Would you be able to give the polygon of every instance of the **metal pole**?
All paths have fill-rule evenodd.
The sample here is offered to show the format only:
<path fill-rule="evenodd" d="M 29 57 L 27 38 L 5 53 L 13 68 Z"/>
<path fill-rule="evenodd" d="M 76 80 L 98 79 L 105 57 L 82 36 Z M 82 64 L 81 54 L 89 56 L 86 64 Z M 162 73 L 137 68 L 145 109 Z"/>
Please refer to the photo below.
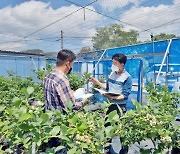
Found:
<path fill-rule="evenodd" d="M 155 59 L 154 54 L 154 38 L 153 34 L 151 34 L 152 48 L 153 60 L 153 64 L 154 68 L 153 66 L 154 70 L 153 68 L 154 74 L 154 80 L 156 86 L 156 81 L 155 68 L 155 61 L 154 57 Z"/>
<path fill-rule="evenodd" d="M 61 29 L 61 51 L 63 48 L 63 31 Z"/>
<path fill-rule="evenodd" d="M 92 73 L 93 73 L 96 68 L 103 57 L 105 53 L 107 50 L 106 48 L 103 53 L 94 67 Z"/>
<path fill-rule="evenodd" d="M 139 75 L 138 82 L 138 91 L 137 96 L 137 100 L 142 106 L 142 100 L 143 86 L 143 61 L 141 57 L 140 59 L 138 58 L 140 63 L 139 66 L 138 77 Z"/>
<path fill-rule="evenodd" d="M 141 62 L 140 75 L 140 104 L 142 105 L 143 102 L 142 101 L 143 86 L 143 60 L 141 58 L 140 64 Z"/>
<path fill-rule="evenodd" d="M 169 51 L 168 51 L 166 59 L 166 76 L 165 85 L 168 86 L 168 79 L 169 65 Z"/>
<path fill-rule="evenodd" d="M 38 69 L 33 58 L 31 57 L 30 57 L 32 61 L 36 71 L 38 70 Z"/>
<path fill-rule="evenodd" d="M 172 39 L 170 39 L 169 43 L 164 56 L 159 70 L 158 73 L 156 80 L 156 82 L 157 82 L 160 74 L 165 61 L 165 59 L 166 59 L 169 52 L 170 44 L 171 46 Z"/>

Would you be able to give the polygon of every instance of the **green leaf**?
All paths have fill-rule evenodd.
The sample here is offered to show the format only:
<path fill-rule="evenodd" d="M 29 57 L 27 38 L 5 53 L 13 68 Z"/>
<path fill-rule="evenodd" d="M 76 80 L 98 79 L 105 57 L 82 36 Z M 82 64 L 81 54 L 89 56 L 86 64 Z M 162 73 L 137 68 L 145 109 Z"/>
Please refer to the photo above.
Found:
<path fill-rule="evenodd" d="M 88 126 L 88 125 L 83 122 L 82 121 L 81 125 L 77 126 L 77 129 L 81 132 L 82 132 L 89 127 Z"/>
<path fill-rule="evenodd" d="M 42 113 L 40 117 L 42 121 L 42 123 L 45 123 L 49 121 L 49 115 L 46 113 Z"/>
<path fill-rule="evenodd" d="M 42 141 L 40 140 L 36 143 L 38 147 L 39 146 L 42 144 Z"/>
<path fill-rule="evenodd" d="M 113 127 L 111 126 L 109 126 L 105 128 L 105 132 L 108 138 L 109 137 L 113 135 Z"/>
<path fill-rule="evenodd" d="M 80 147 L 81 146 L 83 148 L 88 148 L 88 144 L 86 143 L 81 143 Z"/>
<path fill-rule="evenodd" d="M 65 146 L 58 146 L 57 148 L 56 146 L 55 152 L 57 152 L 57 151 L 65 148 Z"/>
<path fill-rule="evenodd" d="M 8 111 L 9 115 L 12 115 L 13 114 L 13 110 L 9 108 L 7 108 L 7 113 Z"/>
<path fill-rule="evenodd" d="M 67 109 L 71 111 L 72 111 L 72 105 L 73 107 L 71 100 L 68 100 L 67 103 Z"/>
<path fill-rule="evenodd" d="M 0 106 L 0 112 L 5 111 L 3 110 L 7 107 L 3 106 Z"/>
<path fill-rule="evenodd" d="M 120 112 L 120 116 L 123 116 L 123 112 L 119 105 L 117 105 L 118 109 Z"/>
<path fill-rule="evenodd" d="M 27 124 L 22 124 L 18 127 L 21 129 L 25 131 L 29 130 L 29 129 L 32 127 Z"/>
<path fill-rule="evenodd" d="M 133 104 L 136 106 L 136 110 L 139 112 L 141 112 L 141 106 L 138 101 L 137 101 L 133 99 L 132 100 Z"/>
<path fill-rule="evenodd" d="M 47 148 L 45 152 L 46 153 L 41 153 L 44 154 L 54 154 L 55 152 L 54 153 L 54 149 L 50 148 Z"/>
<path fill-rule="evenodd" d="M 21 99 L 20 99 L 17 97 L 13 98 L 13 101 L 12 101 L 14 105 L 14 106 L 19 107 L 21 104 L 22 103 Z"/>
<path fill-rule="evenodd" d="M 96 133 L 96 138 L 97 138 L 102 142 L 104 139 L 104 132 L 102 131 Z"/>
<path fill-rule="evenodd" d="M 67 137 L 62 135 L 58 135 L 57 137 L 68 142 L 71 140 Z"/>
<path fill-rule="evenodd" d="M 12 153 L 12 149 L 8 148 L 5 150 L 5 153 Z M 3 152 L 4 154 L 4 151 Z"/>
<path fill-rule="evenodd" d="M 49 143 L 47 142 L 50 140 L 46 139 L 42 141 L 45 143 Z"/>
<path fill-rule="evenodd" d="M 27 113 L 27 107 L 23 106 L 21 108 L 20 106 L 19 112 L 20 114 L 24 114 Z"/>
<path fill-rule="evenodd" d="M 2 128 L 2 132 L 10 129 L 14 127 L 15 125 L 15 123 L 10 124 L 6 125 Z"/>
<path fill-rule="evenodd" d="M 75 154 L 77 149 L 77 147 L 75 147 L 71 149 L 66 153 L 69 154 Z"/>
<path fill-rule="evenodd" d="M 23 144 L 26 144 L 31 138 L 32 137 L 28 137 L 23 139 Z"/>
<path fill-rule="evenodd" d="M 26 88 L 22 88 L 21 90 L 23 94 L 26 94 L 24 95 L 28 96 L 28 93 Z"/>
<path fill-rule="evenodd" d="M 67 126 L 63 124 L 61 126 L 61 130 L 62 134 L 65 134 L 67 131 Z"/>
<path fill-rule="evenodd" d="M 115 120 L 116 119 L 117 119 L 117 115 L 119 117 L 116 110 L 115 110 L 109 113 L 108 115 L 108 119 L 109 121 L 113 120 L 113 119 Z M 114 119 L 114 118 L 116 118 Z"/>
<path fill-rule="evenodd" d="M 20 122 L 33 118 L 33 115 L 29 114 L 30 113 L 26 113 L 20 116 L 22 117 L 19 118 L 19 122 Z"/>
<path fill-rule="evenodd" d="M 2 132 L 7 130 L 11 128 L 7 125 L 6 125 L 2 128 Z"/>
<path fill-rule="evenodd" d="M 69 128 L 66 133 L 69 134 L 74 134 L 75 133 L 77 129 L 75 128 Z"/>
<path fill-rule="evenodd" d="M 119 115 L 117 113 L 113 118 L 112 120 L 119 121 Z"/>
<path fill-rule="evenodd" d="M 77 122 L 78 118 L 77 114 L 75 114 L 72 119 L 68 119 L 68 122 L 74 124 L 74 126 Z"/>
<path fill-rule="evenodd" d="M 50 133 L 52 136 L 56 136 L 60 131 L 60 126 L 55 126 Z"/>
<path fill-rule="evenodd" d="M 30 95 L 34 92 L 34 88 L 32 87 L 28 87 L 27 89 L 27 93 Z"/>
<path fill-rule="evenodd" d="M 5 125 L 5 122 L 1 122 L 0 120 L 0 128 Z"/>

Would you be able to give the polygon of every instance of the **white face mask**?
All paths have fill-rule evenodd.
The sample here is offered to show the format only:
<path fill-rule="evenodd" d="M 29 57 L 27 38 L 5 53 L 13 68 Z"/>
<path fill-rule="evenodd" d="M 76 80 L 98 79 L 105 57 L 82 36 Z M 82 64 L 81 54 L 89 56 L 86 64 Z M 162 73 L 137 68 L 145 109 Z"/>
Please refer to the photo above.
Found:
<path fill-rule="evenodd" d="M 115 72 L 119 71 L 119 69 L 116 65 L 112 64 L 111 70 L 114 72 L 117 71 Z"/>

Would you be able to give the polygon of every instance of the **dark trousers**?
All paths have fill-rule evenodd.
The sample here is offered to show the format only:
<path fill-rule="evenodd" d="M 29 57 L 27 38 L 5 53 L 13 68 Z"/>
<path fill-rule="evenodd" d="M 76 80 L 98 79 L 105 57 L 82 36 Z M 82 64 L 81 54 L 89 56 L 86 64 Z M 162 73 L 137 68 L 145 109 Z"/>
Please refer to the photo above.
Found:
<path fill-rule="evenodd" d="M 122 116 L 119 110 L 118 105 L 122 110 L 124 114 L 127 110 L 126 109 L 126 104 L 121 104 L 123 105 L 119 104 L 113 104 L 111 105 L 110 105 L 106 113 L 106 115 L 107 115 L 111 112 L 115 110 L 116 110 L 118 115 L 121 116 Z M 127 154 L 128 152 L 128 147 L 126 146 L 122 146 L 122 148 L 119 152 L 119 154 Z M 108 123 L 105 124 L 105 127 L 111 126 L 110 125 L 109 121 Z M 122 139 L 120 138 L 121 143 L 122 141 Z M 110 154 L 111 154 L 110 150 L 109 153 Z M 110 148 L 109 146 L 108 148 Z"/>
<path fill-rule="evenodd" d="M 117 104 L 113 104 L 111 105 L 110 105 L 106 113 L 107 116 L 110 112 L 111 112 L 115 110 L 116 110 L 118 115 L 121 116 L 122 116 L 119 110 L 118 105 L 122 110 L 124 114 L 126 111 L 126 104 L 121 104 L 123 105 Z M 105 127 L 110 126 L 110 123 L 107 123 L 106 122 Z"/>
<path fill-rule="evenodd" d="M 49 143 L 45 143 L 40 147 L 40 151 L 42 152 L 44 152 L 49 148 L 57 147 L 61 144 L 61 140 L 58 138 L 54 137 L 52 138 L 47 142 Z M 57 153 L 54 154 L 67 154 L 67 150 L 66 149 L 62 149 L 55 152 Z"/>

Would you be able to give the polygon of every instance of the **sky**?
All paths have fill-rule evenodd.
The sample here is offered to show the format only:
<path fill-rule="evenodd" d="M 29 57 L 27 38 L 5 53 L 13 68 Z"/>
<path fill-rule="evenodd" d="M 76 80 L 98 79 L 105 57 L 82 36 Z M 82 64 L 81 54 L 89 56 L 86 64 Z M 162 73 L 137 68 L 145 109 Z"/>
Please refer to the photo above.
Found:
<path fill-rule="evenodd" d="M 21 51 L 33 49 L 40 49 L 46 52 L 58 52 L 61 48 L 61 32 L 62 30 L 63 42 L 63 48 L 69 49 L 77 53 L 79 52 L 82 47 L 92 47 L 92 38 L 95 34 L 97 29 L 101 27 L 116 23 L 124 25 L 124 30 L 128 31 L 131 29 L 137 30 L 140 34 L 138 40 L 142 41 L 149 39 L 151 34 L 156 35 L 162 33 L 174 34 L 180 36 L 180 0 L 105 0 L 0 0 L 0 50 L 15 51 Z"/>

